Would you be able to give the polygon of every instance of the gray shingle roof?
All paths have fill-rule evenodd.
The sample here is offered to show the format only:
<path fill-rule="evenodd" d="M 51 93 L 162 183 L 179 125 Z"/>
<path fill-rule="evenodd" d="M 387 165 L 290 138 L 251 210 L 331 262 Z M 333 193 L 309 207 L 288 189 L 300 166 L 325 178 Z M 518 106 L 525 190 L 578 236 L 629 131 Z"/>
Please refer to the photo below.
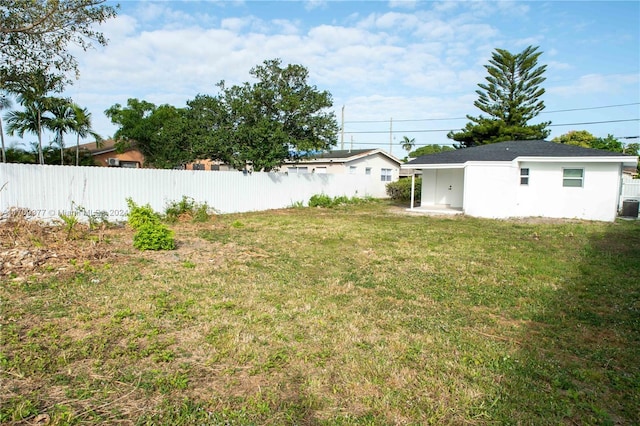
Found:
<path fill-rule="evenodd" d="M 357 149 L 355 150 L 335 150 L 331 151 L 310 156 L 311 159 L 316 158 L 321 159 L 319 158 L 326 159 L 343 159 L 348 158 L 373 151 L 373 149 Z"/>
<path fill-rule="evenodd" d="M 527 140 L 523 141 L 512 141 L 490 144 L 421 156 L 407 163 L 405 166 L 433 164 L 461 164 L 471 161 L 511 161 L 518 157 L 618 157 L 625 156 L 624 154 L 563 144 L 541 140 Z"/>

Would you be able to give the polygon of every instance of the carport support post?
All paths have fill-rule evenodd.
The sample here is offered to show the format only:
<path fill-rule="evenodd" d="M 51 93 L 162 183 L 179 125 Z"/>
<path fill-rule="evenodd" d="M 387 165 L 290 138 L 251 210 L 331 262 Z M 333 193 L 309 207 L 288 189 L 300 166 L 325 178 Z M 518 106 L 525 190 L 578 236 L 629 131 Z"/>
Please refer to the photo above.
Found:
<path fill-rule="evenodd" d="M 411 194 L 410 209 L 413 210 L 414 208 L 414 203 L 415 179 L 415 170 L 412 169 L 412 175 L 411 180 L 412 178 L 411 185 Z"/>

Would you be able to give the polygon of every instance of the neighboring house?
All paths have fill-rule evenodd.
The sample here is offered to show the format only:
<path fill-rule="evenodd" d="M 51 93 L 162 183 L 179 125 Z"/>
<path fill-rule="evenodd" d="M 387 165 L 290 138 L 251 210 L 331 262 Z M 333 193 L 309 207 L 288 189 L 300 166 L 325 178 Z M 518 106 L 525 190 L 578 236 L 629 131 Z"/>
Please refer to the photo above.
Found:
<path fill-rule="evenodd" d="M 99 146 L 94 142 L 80 145 L 80 149 L 89 151 L 94 159 L 95 163 L 100 166 L 133 168 L 141 168 L 144 163 L 144 156 L 141 152 L 134 148 L 130 148 L 120 153 L 116 151 L 115 142 L 113 139 L 106 139 Z"/>
<path fill-rule="evenodd" d="M 357 150 L 336 150 L 324 153 L 308 158 L 295 161 L 287 161 L 279 170 L 280 172 L 297 173 L 340 174 L 349 174 L 370 175 L 379 178 L 380 181 L 385 183 L 398 180 L 400 169 L 401 161 L 395 157 L 380 149 L 361 149 Z"/>
<path fill-rule="evenodd" d="M 402 168 L 422 170 L 421 206 L 417 210 L 452 210 L 472 216 L 491 218 L 527 217 L 573 218 L 608 221 L 615 220 L 621 201 L 622 171 L 624 167 L 636 167 L 638 157 L 540 140 L 529 141 L 514 141 L 491 144 L 422 156 L 404 164 Z"/>
<path fill-rule="evenodd" d="M 185 170 L 196 170 L 219 171 L 231 171 L 235 170 L 230 166 L 218 160 L 203 159 L 201 160 L 195 160 L 194 162 L 186 164 L 184 167 Z"/>

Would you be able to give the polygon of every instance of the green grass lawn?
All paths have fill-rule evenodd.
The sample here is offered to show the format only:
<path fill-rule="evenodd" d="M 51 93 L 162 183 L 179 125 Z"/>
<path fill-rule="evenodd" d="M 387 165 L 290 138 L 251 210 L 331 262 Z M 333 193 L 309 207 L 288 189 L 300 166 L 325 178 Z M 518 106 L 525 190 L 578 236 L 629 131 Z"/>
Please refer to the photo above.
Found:
<path fill-rule="evenodd" d="M 224 215 L 204 224 L 179 223 L 169 226 L 174 230 L 179 249 L 167 252 L 139 252 L 132 247 L 130 231 L 120 227 L 97 241 L 114 253 L 106 260 L 75 262 L 66 273 L 1 278 L 0 424 L 97 424 L 360 425 L 635 424 L 640 418 L 640 222 L 599 223 L 578 221 L 497 221 L 468 218 L 409 216 L 392 211 L 386 202 L 331 209 L 302 208 L 245 214 Z"/>

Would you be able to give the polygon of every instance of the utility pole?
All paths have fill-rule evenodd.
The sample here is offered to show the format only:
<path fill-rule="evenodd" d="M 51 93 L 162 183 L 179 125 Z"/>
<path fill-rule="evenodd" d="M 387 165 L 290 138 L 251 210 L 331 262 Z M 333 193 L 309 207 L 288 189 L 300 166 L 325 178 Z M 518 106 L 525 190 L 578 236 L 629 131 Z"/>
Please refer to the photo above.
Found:
<path fill-rule="evenodd" d="M 342 108 L 341 117 L 341 150 L 344 150 L 344 113 L 345 107 L 343 104 Z"/>
<path fill-rule="evenodd" d="M 393 124 L 393 120 L 391 116 L 390 121 L 390 132 L 389 141 L 390 145 L 389 154 L 392 155 L 392 144 Z"/>

